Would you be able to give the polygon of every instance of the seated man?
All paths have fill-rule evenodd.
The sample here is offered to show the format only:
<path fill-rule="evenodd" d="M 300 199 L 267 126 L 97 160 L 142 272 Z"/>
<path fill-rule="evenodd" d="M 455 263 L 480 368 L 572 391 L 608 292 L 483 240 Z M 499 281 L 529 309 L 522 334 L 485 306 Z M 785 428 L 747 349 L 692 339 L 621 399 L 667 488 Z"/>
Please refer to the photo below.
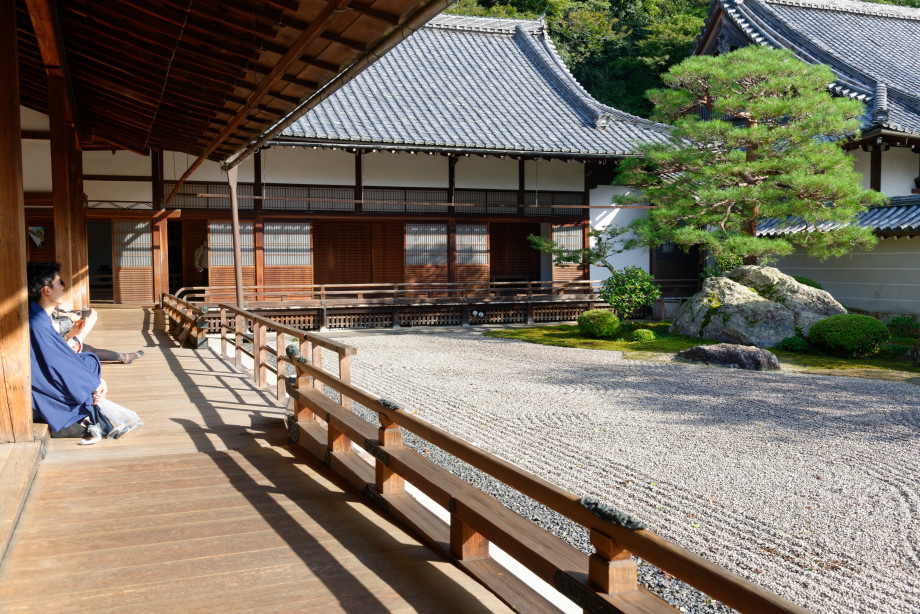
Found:
<path fill-rule="evenodd" d="M 106 383 L 101 377 L 101 369 L 98 357 L 90 352 L 75 353 L 52 325 L 51 312 L 63 302 L 64 284 L 59 275 L 60 265 L 56 263 L 30 263 L 27 266 L 31 355 L 33 413 L 35 421 L 49 424 L 52 437 L 82 437 L 81 444 L 95 444 L 111 426 L 98 407 L 110 405 L 121 408 L 105 399 Z M 120 429 L 116 436 L 126 434 L 125 429 Z"/>

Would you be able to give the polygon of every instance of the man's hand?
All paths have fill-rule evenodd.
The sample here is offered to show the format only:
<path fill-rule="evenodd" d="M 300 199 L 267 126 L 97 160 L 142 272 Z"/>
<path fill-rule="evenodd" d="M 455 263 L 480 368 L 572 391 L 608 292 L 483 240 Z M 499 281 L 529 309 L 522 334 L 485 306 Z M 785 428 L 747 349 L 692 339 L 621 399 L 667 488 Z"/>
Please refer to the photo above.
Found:
<path fill-rule="evenodd" d="M 100 384 L 98 388 L 93 392 L 93 403 L 97 404 L 104 399 L 107 391 L 107 385 L 104 379 L 100 379 Z"/>

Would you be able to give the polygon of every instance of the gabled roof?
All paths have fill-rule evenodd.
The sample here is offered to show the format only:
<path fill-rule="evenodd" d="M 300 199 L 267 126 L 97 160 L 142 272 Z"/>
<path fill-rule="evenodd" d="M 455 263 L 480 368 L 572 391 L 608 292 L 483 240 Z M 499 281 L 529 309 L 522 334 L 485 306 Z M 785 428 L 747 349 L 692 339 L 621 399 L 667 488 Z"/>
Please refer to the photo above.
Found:
<path fill-rule="evenodd" d="M 857 216 L 856 223 L 859 227 L 868 228 L 879 234 L 920 234 L 920 194 L 914 195 L 891 197 L 889 205 L 869 207 L 866 212 Z M 805 230 L 805 225 L 800 219 L 769 219 L 760 221 L 757 231 L 758 236 L 777 236 Z M 820 225 L 817 230 L 826 231 L 840 226 L 840 224 L 825 223 Z"/>
<path fill-rule="evenodd" d="M 830 87 L 836 94 L 860 99 L 867 104 L 866 127 L 886 129 L 912 136 L 920 136 L 920 9 L 862 2 L 854 0 L 712 0 L 710 15 L 694 53 L 704 53 L 711 47 L 713 30 L 720 14 L 751 43 L 789 49 L 808 63 L 829 65 L 838 78 Z"/>
<path fill-rule="evenodd" d="M 560 157 L 599 157 L 631 155 L 637 142 L 666 141 L 666 127 L 598 103 L 583 89 L 562 63 L 542 22 L 443 15 L 436 18 L 280 134 L 285 140 L 344 147 L 380 146 L 418 150 L 448 150 L 495 154 L 552 155 Z"/>

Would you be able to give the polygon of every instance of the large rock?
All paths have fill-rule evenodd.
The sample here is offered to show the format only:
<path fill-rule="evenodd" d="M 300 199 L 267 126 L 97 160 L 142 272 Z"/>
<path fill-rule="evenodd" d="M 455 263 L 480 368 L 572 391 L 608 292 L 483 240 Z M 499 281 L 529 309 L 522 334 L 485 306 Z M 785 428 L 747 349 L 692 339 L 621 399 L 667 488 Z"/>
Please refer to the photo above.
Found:
<path fill-rule="evenodd" d="M 683 304 L 670 329 L 672 333 L 694 337 L 744 345 L 755 345 L 759 347 L 771 347 L 784 338 L 795 335 L 795 315 L 783 305 L 766 299 L 747 287 L 724 277 L 715 277 L 705 280 L 702 291 Z"/>
<path fill-rule="evenodd" d="M 777 370 L 781 368 L 775 355 L 766 350 L 750 346 L 723 343 L 708 346 L 698 346 L 680 351 L 676 357 L 709 364 L 751 370 Z"/>
<path fill-rule="evenodd" d="M 772 267 L 745 265 L 728 272 L 725 276 L 732 280 L 757 291 L 760 296 L 784 306 L 794 314 L 795 323 L 803 335 L 807 335 L 813 324 L 822 319 L 835 315 L 846 313 L 846 309 L 827 292 L 798 282 L 793 278 Z"/>

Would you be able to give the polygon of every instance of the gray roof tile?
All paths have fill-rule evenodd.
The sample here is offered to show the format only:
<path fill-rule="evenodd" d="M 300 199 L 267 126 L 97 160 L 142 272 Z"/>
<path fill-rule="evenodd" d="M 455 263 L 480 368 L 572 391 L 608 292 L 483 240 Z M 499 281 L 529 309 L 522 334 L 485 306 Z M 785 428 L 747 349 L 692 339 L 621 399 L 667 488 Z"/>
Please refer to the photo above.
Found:
<path fill-rule="evenodd" d="M 831 87 L 837 93 L 863 100 L 867 105 L 867 126 L 877 126 L 920 137 L 920 9 L 861 2 L 854 0 L 713 0 L 713 7 L 721 5 L 727 18 L 740 28 L 752 42 L 790 49 L 806 62 L 828 64 L 839 78 Z"/>
<path fill-rule="evenodd" d="M 350 145 L 369 145 L 424 146 L 506 152 L 515 151 L 569 155 L 606 156 L 631 155 L 637 142 L 663 142 L 668 138 L 666 127 L 598 103 L 585 91 L 564 66 L 546 32 L 544 22 L 441 15 L 418 31 L 281 133 L 281 137 L 299 137 L 311 141 Z"/>
<path fill-rule="evenodd" d="M 876 233 L 887 234 L 915 234 L 920 233 L 920 194 L 916 195 L 891 197 L 888 205 L 871 207 L 857 217 L 857 224 L 862 227 L 873 229 Z M 799 232 L 805 229 L 805 225 L 800 219 L 791 218 L 786 220 L 780 219 L 772 219 L 762 220 L 758 225 L 758 236 L 778 236 L 794 232 Z M 841 225 L 826 223 L 818 226 L 818 230 L 828 230 Z"/>

